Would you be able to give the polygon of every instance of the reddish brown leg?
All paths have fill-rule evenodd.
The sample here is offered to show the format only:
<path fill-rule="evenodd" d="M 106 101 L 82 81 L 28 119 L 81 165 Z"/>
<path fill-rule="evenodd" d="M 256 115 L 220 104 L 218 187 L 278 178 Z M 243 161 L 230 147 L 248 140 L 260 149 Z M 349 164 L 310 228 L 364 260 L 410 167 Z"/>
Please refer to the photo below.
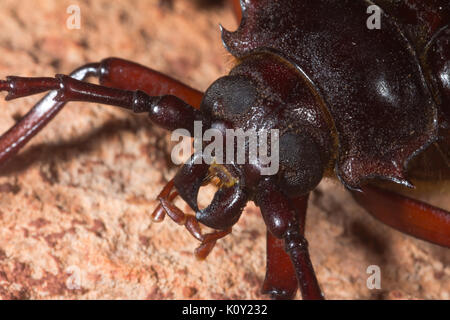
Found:
<path fill-rule="evenodd" d="M 37 103 L 20 121 L 0 137 L 0 164 L 6 161 L 14 155 L 36 134 L 62 109 L 65 104 L 64 102 L 57 102 L 52 99 L 56 96 L 56 90 L 48 94 Z M 90 76 L 96 76 L 99 64 L 88 64 L 72 72 L 70 76 L 79 80 L 83 80 Z M 0 82 L 1 87 L 5 85 L 5 82 Z M 8 96 L 6 98 L 8 101 Z"/>
<path fill-rule="evenodd" d="M 115 58 L 108 58 L 99 63 L 85 65 L 71 73 L 71 77 L 78 80 L 83 80 L 91 76 L 98 76 L 101 82 L 110 86 L 123 87 L 132 90 L 142 90 L 151 95 L 179 94 L 181 98 L 185 99 L 198 108 L 202 93 L 155 71 L 131 62 Z M 13 127 L 0 137 L 0 164 L 13 156 L 58 113 L 69 99 L 54 99 L 57 95 L 57 90 L 53 90 L 42 99 Z M 52 78 L 30 78 L 8 77 L 7 81 L 0 81 L 0 90 L 8 91 L 7 100 L 59 88 L 65 82 Z M 157 81 L 157 83 L 150 82 Z"/>
<path fill-rule="evenodd" d="M 99 103 L 107 105 L 117 106 L 134 111 L 136 113 L 148 112 L 150 119 L 162 127 L 171 131 L 180 128 L 188 130 L 192 136 L 194 132 L 194 120 L 202 120 L 201 113 L 175 96 L 168 95 L 162 96 L 150 96 L 142 91 L 131 91 L 107 87 L 84 82 L 77 80 L 65 75 L 56 75 L 56 78 L 34 78 L 8 77 L 7 80 L 0 83 L 0 90 L 9 91 L 7 99 L 13 99 L 40 92 L 50 90 L 56 90 L 57 93 L 53 100 L 60 102 L 78 101 Z"/>
<path fill-rule="evenodd" d="M 273 299 L 292 299 L 295 295 L 298 288 L 296 277 L 296 273 L 289 255 L 286 253 L 285 248 L 284 241 L 275 237 L 268 231 L 267 234 L 267 258 L 266 275 L 263 286 L 263 293 L 270 294 Z M 299 225 L 300 234 L 304 237 L 304 228 L 307 208 L 308 196 L 300 197 L 292 200 L 292 205 L 296 212 Z"/>
<path fill-rule="evenodd" d="M 102 61 L 100 69 L 100 84 L 111 87 L 127 90 L 141 90 L 152 96 L 173 95 L 184 101 L 197 109 L 199 109 L 203 93 L 188 86 L 159 72 L 133 62 L 117 58 L 108 58 Z"/>
<path fill-rule="evenodd" d="M 267 249 L 266 256 L 267 254 L 266 267 L 266 274 L 263 285 L 262 292 L 265 294 L 270 294 L 271 298 L 276 299 L 293 299 L 297 291 L 298 287 L 296 276 L 296 274 L 289 256 L 284 249 L 284 240 L 276 238 L 267 230 Z"/>
<path fill-rule="evenodd" d="M 354 197 L 360 205 L 375 217 L 384 223 L 400 231 L 421 239 L 450 248 L 450 212 L 438 208 L 417 200 L 389 191 L 368 185 L 362 188 L 362 192 L 352 192 Z"/>
<path fill-rule="evenodd" d="M 284 240 L 284 249 L 289 256 L 298 281 L 298 285 L 301 290 L 303 299 L 313 299 L 315 300 L 324 298 L 319 285 L 312 265 L 309 257 L 308 244 L 304 236 L 304 229 L 306 214 L 306 205 L 308 196 L 305 196 L 290 200 L 280 192 L 275 189 L 271 181 L 267 180 L 261 184 L 261 188 L 257 196 L 257 204 L 260 206 L 263 217 L 268 229 L 276 238 Z M 283 275 L 283 266 L 274 263 L 271 270 L 269 272 L 271 279 L 279 275 L 286 278 L 286 282 L 279 284 L 284 288 L 292 289 L 292 286 L 287 283 L 290 274 Z"/>
<path fill-rule="evenodd" d="M 152 220 L 155 222 L 162 222 L 164 219 L 166 213 L 164 208 L 162 206 L 160 202 L 152 214 Z M 178 195 L 178 192 L 174 191 L 167 197 L 168 202 L 172 202 Z M 163 193 L 164 189 L 163 190 L 158 196 L 157 199 L 160 199 L 162 196 L 163 198 Z"/>

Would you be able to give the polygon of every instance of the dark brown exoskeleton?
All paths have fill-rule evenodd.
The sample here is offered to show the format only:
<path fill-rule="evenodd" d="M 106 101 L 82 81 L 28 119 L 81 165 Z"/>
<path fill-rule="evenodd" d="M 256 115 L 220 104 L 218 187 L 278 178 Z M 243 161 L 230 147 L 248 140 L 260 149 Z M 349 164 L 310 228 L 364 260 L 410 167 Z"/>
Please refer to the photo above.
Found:
<path fill-rule="evenodd" d="M 308 195 L 325 176 L 335 176 L 352 192 L 359 203 L 380 220 L 397 229 L 414 236 L 450 248 L 450 212 L 368 184 L 377 178 L 412 187 L 408 179 L 414 176 L 409 170 L 410 163 L 426 150 L 434 150 L 444 165 L 439 167 L 441 176 L 449 173 L 450 142 L 450 0 L 241 0 L 232 2 L 242 22 L 236 32 L 221 31 L 224 45 L 239 61 L 229 74 L 215 81 L 204 94 L 155 71 L 128 61 L 111 58 L 79 68 L 69 76 L 58 75 L 54 78 L 33 78 L 9 77 L 0 83 L 0 89 L 8 92 L 7 100 L 51 90 L 24 118 L 0 138 L 0 163 L 9 159 L 69 101 L 97 102 L 126 108 L 138 113 L 147 112 L 153 122 L 169 130 L 182 128 L 194 135 L 194 121 L 201 121 L 204 129 L 213 128 L 224 134 L 227 129 L 258 130 L 278 129 L 279 133 L 279 171 L 272 175 L 262 175 L 263 164 L 256 162 L 241 164 L 234 157 L 224 164 L 206 164 L 196 152 L 158 196 L 160 204 L 153 214 L 154 221 L 161 221 L 166 214 L 184 227 L 202 243 L 196 251 L 197 258 L 205 258 L 219 239 L 227 235 L 238 220 L 246 203 L 251 199 L 259 206 L 267 228 L 267 270 L 263 290 L 274 298 L 293 298 L 299 286 L 304 299 L 323 299 L 310 259 L 304 231 Z M 214 177 L 220 179 L 219 188 L 210 205 L 204 209 L 198 209 L 197 198 L 199 188 Z M 187 216 L 171 202 L 179 194 L 197 214 Z M 380 25 L 374 28 L 368 27 L 368 7 L 379 9 Z M 201 234 L 200 223 L 218 230 L 208 234 Z M 90 84 L 82 81 L 90 76 L 98 77 L 101 85 Z"/>

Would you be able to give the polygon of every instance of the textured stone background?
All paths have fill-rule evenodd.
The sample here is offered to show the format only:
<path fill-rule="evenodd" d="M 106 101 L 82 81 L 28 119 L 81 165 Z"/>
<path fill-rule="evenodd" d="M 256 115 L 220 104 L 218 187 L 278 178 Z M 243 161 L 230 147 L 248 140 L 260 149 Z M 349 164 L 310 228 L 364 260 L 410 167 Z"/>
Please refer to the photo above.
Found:
<path fill-rule="evenodd" d="M 230 236 L 220 241 L 206 262 L 197 262 L 192 254 L 197 242 L 182 228 L 168 220 L 161 224 L 151 223 L 150 214 L 156 204 L 155 198 L 164 184 L 176 171 L 169 158 L 170 145 L 167 133 L 149 124 L 145 119 L 111 107 L 82 103 L 70 103 L 21 153 L 1 170 L 0 185 L 0 298 L 7 299 L 117 299 L 264 299 L 260 292 L 265 266 L 265 229 L 257 208 L 250 204 Z M 80 65 L 113 55 L 130 59 L 164 72 L 203 90 L 217 77 L 226 73 L 232 60 L 221 46 L 218 23 L 233 29 L 235 25 L 231 11 L 222 5 L 199 8 L 196 1 L 176 0 L 172 9 L 155 0 L 116 1 L 106 0 L 87 1 L 0 0 L 0 75 L 45 76 L 68 72 Z M 403 298 L 448 299 L 450 288 L 450 255 L 448 250 L 405 236 L 378 223 L 362 210 L 338 183 L 324 181 L 311 199 L 307 227 L 312 259 L 324 292 L 329 299 L 394 299 Z M 4 132 L 31 107 L 37 96 L 6 103 L 1 101 L 0 131 Z M 366 268 L 374 264 L 380 266 L 382 273 L 382 290 L 368 290 Z M 76 3 L 81 7 L 81 30 L 66 29 L 67 7 Z M 70 284 L 79 276 L 81 288 L 70 290 Z M 178 202 L 181 208 L 189 210 L 184 203 Z"/>

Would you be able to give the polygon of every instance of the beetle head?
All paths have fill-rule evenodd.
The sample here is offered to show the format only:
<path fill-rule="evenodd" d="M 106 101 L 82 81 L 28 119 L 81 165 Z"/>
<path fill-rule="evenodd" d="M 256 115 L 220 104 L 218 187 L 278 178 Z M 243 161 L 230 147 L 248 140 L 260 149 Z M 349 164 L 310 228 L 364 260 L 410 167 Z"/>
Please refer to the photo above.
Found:
<path fill-rule="evenodd" d="M 224 149 L 212 162 L 198 161 L 194 164 L 200 155 L 194 155 L 190 162 L 180 171 L 175 182 L 180 194 L 197 213 L 197 219 L 205 225 L 218 229 L 230 228 L 238 219 L 246 202 L 254 198 L 268 182 L 274 185 L 288 197 L 293 197 L 305 194 L 314 189 L 322 177 L 330 156 L 330 125 L 324 119 L 323 110 L 313 89 L 296 68 L 286 61 L 271 53 L 261 53 L 242 60 L 228 75 L 217 80 L 208 88 L 203 98 L 200 110 L 211 128 L 219 131 Z M 219 188 L 210 205 L 203 210 L 198 210 L 197 197 L 201 186 L 213 176 L 220 179 Z M 229 130 L 235 132 L 230 144 Z M 244 154 L 244 159 L 238 157 L 240 151 Z M 239 140 L 239 134 L 243 134 L 243 139 Z M 256 153 L 256 157 L 250 158 L 252 153 Z M 256 137 L 251 138 L 252 133 L 256 133 Z"/>
<path fill-rule="evenodd" d="M 245 186 L 254 193 L 261 179 L 272 179 L 287 195 L 296 195 L 308 193 L 320 182 L 329 159 L 332 147 L 330 132 L 332 126 L 326 118 L 319 98 L 314 89 L 296 67 L 287 61 L 272 53 L 265 52 L 252 55 L 242 60 L 228 75 L 218 79 L 207 89 L 201 105 L 201 110 L 205 117 L 211 119 L 212 127 L 220 129 L 224 135 L 225 129 L 242 130 L 246 135 L 245 145 L 233 143 L 234 152 L 244 149 L 247 156 L 251 154 L 252 142 L 257 144 L 257 160 L 252 162 L 248 156 L 246 164 L 237 161 L 238 155 L 234 154 L 233 158 L 245 180 Z M 260 152 L 265 142 L 270 162 L 262 158 L 265 154 Z M 253 129 L 257 134 L 257 140 L 249 140 L 249 133 Z M 265 139 L 259 134 L 266 131 Z M 268 165 L 272 168 L 276 167 L 276 170 L 267 170 Z"/>

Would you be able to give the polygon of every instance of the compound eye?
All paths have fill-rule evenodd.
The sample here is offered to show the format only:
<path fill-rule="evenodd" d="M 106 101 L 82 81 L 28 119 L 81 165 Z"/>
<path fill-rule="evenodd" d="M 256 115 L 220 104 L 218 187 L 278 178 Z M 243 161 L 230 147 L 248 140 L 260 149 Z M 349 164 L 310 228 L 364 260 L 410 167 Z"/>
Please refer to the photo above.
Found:
<path fill-rule="evenodd" d="M 323 176 L 324 169 L 324 165 L 320 151 L 320 147 L 312 137 L 308 134 L 303 132 L 301 133 L 287 132 L 280 137 L 279 151 L 280 161 L 280 186 L 289 196 L 295 196 L 305 194 L 314 189 L 321 180 Z"/>
<path fill-rule="evenodd" d="M 210 114 L 215 118 L 223 119 L 232 121 L 237 115 L 242 114 L 249 110 L 255 103 L 257 98 L 257 90 L 251 80 L 243 76 L 227 76 L 219 79 L 212 84 L 208 89 L 202 102 L 201 110 Z"/>

